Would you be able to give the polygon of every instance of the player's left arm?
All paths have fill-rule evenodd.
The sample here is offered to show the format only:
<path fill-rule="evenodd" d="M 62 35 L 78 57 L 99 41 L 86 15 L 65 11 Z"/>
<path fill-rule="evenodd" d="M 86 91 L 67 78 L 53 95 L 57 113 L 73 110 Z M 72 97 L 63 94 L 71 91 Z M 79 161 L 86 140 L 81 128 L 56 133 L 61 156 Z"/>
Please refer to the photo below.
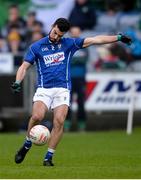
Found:
<path fill-rule="evenodd" d="M 130 37 L 120 34 L 118 35 L 100 35 L 93 37 L 89 37 L 85 38 L 83 44 L 83 48 L 93 45 L 97 45 L 104 44 L 113 43 L 119 41 L 120 41 L 127 44 L 131 44 L 132 41 Z"/>

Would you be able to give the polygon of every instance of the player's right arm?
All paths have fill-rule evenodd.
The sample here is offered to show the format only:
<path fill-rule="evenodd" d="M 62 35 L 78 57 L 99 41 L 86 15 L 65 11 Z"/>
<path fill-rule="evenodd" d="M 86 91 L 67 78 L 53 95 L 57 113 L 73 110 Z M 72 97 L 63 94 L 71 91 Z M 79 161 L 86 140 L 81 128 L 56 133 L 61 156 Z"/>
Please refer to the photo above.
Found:
<path fill-rule="evenodd" d="M 25 61 L 24 61 L 20 67 L 19 68 L 16 75 L 16 81 L 20 82 L 20 84 L 23 80 L 26 74 L 27 70 L 31 65 L 31 64 Z"/>
<path fill-rule="evenodd" d="M 11 88 L 14 93 L 16 93 L 20 92 L 21 87 L 21 83 L 23 80 L 26 74 L 28 68 L 33 64 L 34 64 L 34 62 L 36 58 L 35 53 L 36 49 L 35 51 L 35 45 L 31 45 L 28 49 L 24 57 L 24 60 L 22 64 L 19 68 L 16 75 L 16 79 L 14 83 L 12 84 Z"/>
<path fill-rule="evenodd" d="M 31 64 L 25 61 L 24 61 L 20 67 L 19 68 L 16 75 L 16 79 L 15 82 L 12 83 L 11 88 L 14 93 L 16 93 L 20 92 L 21 87 L 21 83 L 23 80 L 26 74 L 27 70 L 31 65 Z"/>

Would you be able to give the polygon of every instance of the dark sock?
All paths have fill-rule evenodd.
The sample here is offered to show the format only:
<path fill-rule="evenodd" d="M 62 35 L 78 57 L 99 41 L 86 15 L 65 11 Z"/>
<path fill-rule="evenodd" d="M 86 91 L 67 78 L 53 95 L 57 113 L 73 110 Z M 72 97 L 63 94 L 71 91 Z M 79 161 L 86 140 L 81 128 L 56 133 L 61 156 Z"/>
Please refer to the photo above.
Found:
<path fill-rule="evenodd" d="M 48 149 L 48 151 L 45 157 L 45 161 L 48 160 L 52 160 L 54 152 L 56 151 L 52 149 Z"/>
<path fill-rule="evenodd" d="M 30 140 L 26 140 L 23 146 L 26 148 L 24 149 L 30 149 L 32 145 L 32 142 Z"/>

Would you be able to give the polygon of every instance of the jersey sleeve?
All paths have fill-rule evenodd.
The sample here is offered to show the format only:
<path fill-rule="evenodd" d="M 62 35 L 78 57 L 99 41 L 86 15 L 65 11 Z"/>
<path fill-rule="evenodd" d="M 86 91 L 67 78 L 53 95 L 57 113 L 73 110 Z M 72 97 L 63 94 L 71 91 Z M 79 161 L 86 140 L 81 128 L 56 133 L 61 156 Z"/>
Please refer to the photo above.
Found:
<path fill-rule="evenodd" d="M 34 64 L 35 60 L 35 54 L 32 46 L 30 46 L 25 54 L 24 59 L 24 61 L 31 63 L 29 64 Z"/>
<path fill-rule="evenodd" d="M 77 49 L 82 49 L 83 48 L 84 38 L 74 38 L 73 41 L 75 42 L 73 42 L 76 49 L 79 50 Z"/>

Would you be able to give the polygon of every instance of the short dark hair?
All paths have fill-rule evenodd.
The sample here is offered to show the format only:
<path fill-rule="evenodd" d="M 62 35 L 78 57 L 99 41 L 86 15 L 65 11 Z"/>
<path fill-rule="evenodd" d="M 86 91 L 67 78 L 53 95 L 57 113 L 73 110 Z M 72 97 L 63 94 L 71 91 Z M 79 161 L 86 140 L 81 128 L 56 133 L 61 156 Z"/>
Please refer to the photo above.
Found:
<path fill-rule="evenodd" d="M 41 27 L 42 29 L 43 27 L 43 23 L 41 21 L 35 20 L 33 24 L 33 25 L 37 25 Z"/>
<path fill-rule="evenodd" d="M 19 9 L 18 5 L 16 4 L 10 4 L 9 9 L 13 9 L 14 8 Z"/>
<path fill-rule="evenodd" d="M 54 22 L 53 27 L 57 25 L 60 31 L 63 32 L 67 32 L 70 28 L 70 23 L 67 19 L 63 18 L 59 18 Z"/>
<path fill-rule="evenodd" d="M 36 12 L 34 11 L 29 11 L 27 15 L 30 16 L 36 16 Z"/>

